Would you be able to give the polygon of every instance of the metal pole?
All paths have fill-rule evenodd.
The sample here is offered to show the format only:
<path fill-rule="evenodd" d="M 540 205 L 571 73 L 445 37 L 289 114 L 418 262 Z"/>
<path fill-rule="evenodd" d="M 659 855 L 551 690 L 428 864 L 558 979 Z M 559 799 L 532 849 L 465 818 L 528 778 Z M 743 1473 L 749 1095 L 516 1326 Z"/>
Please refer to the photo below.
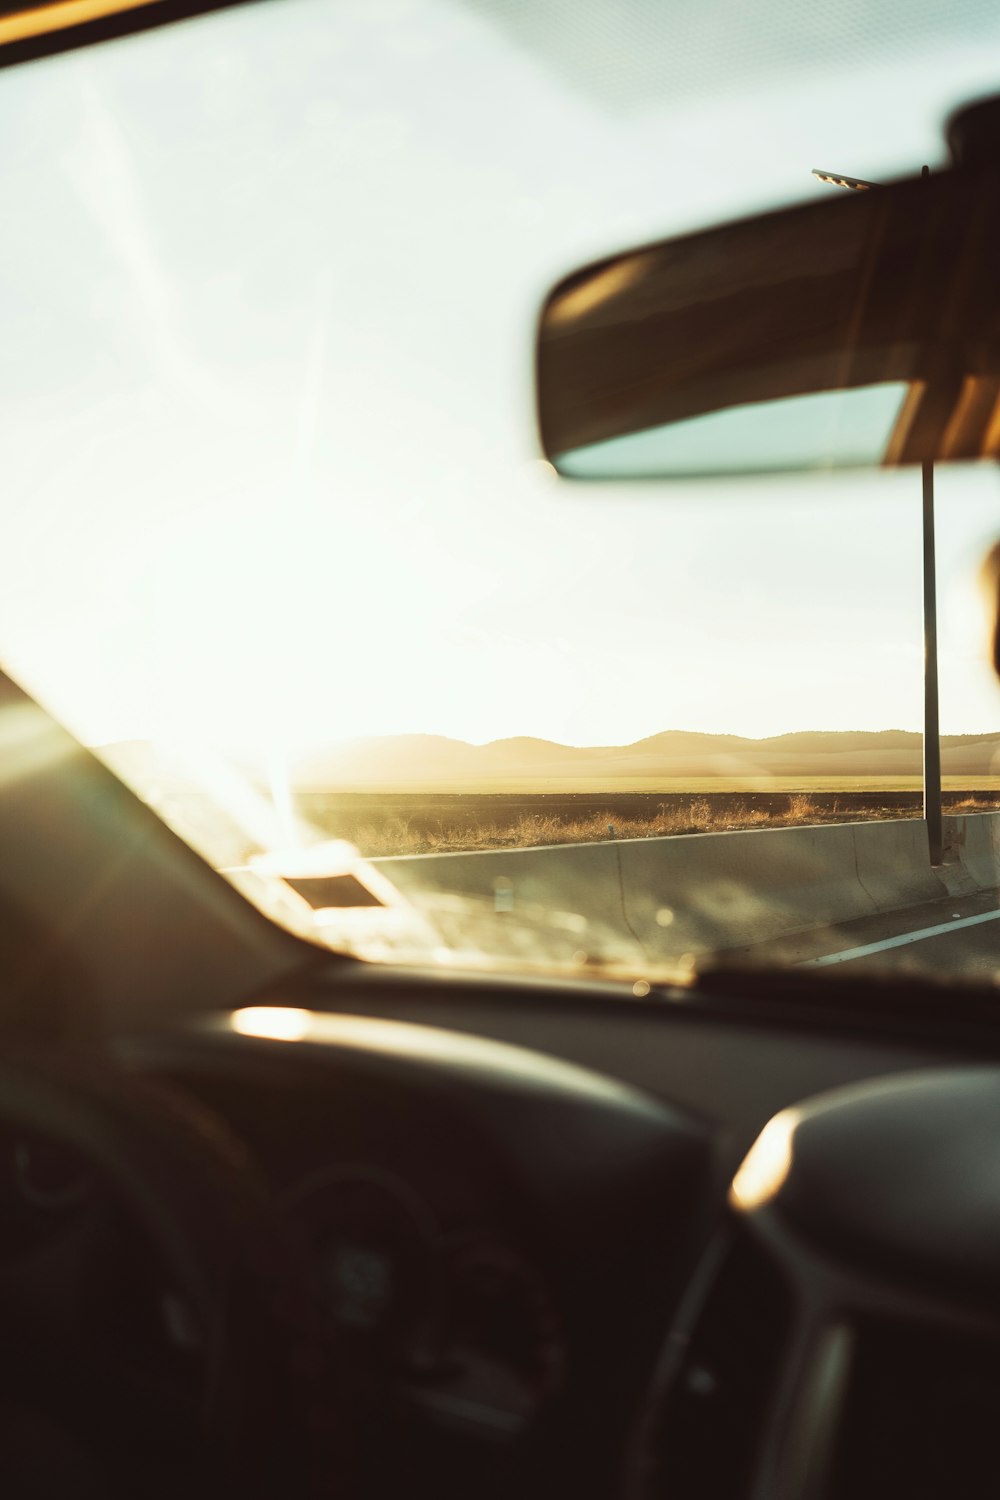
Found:
<path fill-rule="evenodd" d="M 929 461 L 922 464 L 923 494 L 923 598 L 924 620 L 924 700 L 923 779 L 924 817 L 927 825 L 931 864 L 940 865 L 943 857 L 938 679 L 935 547 L 934 520 L 934 463 Z M 815 169 L 813 174 L 823 181 L 864 191 L 876 189 L 881 185 Z M 931 171 L 925 163 L 921 175 L 925 180 Z"/>
<path fill-rule="evenodd" d="M 931 865 L 942 864 L 943 854 L 939 709 L 934 506 L 934 461 L 925 461 L 922 465 L 923 601 L 924 621 L 924 716 L 923 761 L 924 816 L 927 828 Z M 921 178 L 928 179 L 929 167 L 925 164 L 922 168 Z"/>
<path fill-rule="evenodd" d="M 941 767 L 939 721 L 934 506 L 934 463 L 929 461 L 922 464 L 924 678 L 923 793 L 931 863 L 938 866 L 942 861 Z"/>

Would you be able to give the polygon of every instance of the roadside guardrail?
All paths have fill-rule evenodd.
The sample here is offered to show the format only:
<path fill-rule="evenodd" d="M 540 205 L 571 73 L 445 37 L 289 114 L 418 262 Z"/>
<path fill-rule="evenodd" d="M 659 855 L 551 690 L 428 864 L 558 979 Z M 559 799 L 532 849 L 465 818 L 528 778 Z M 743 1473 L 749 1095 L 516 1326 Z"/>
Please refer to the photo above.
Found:
<path fill-rule="evenodd" d="M 1000 887 L 1000 812 L 945 817 L 945 865 L 931 867 L 925 822 L 919 819 L 897 819 L 459 853 L 380 858 L 371 862 L 420 907 L 430 898 L 473 901 L 477 913 L 501 931 L 513 911 L 528 922 L 558 930 L 564 943 L 603 961 L 675 960 L 788 936 L 807 929 L 900 910 L 956 894 Z"/>

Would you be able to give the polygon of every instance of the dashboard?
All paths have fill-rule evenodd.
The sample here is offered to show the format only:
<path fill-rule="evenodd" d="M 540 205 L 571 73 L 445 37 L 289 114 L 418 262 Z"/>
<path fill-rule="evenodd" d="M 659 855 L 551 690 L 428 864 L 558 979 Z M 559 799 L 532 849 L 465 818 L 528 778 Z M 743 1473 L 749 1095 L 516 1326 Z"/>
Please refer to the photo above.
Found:
<path fill-rule="evenodd" d="M 633 1061 L 657 1067 L 657 1092 L 606 1071 L 564 1060 L 568 1042 L 601 1014 L 567 1016 L 565 995 L 547 996 L 565 1024 L 561 1059 L 451 1027 L 303 1009 L 309 1030 L 299 1043 L 341 1094 L 329 1137 L 341 1143 L 338 1164 L 315 1176 L 311 1147 L 296 1167 L 294 1193 L 334 1305 L 335 1346 L 369 1348 L 351 1367 L 372 1370 L 391 1450 L 448 1490 L 473 1484 L 491 1494 L 525 1493 L 570 1484 L 579 1494 L 625 1494 L 645 1500 L 754 1496 L 954 1493 L 944 1478 L 996 1472 L 990 1440 L 1000 1385 L 993 1371 L 1000 1333 L 993 1311 L 1000 1218 L 990 1176 L 993 1143 L 1000 1138 L 1000 1073 L 964 1048 L 791 1023 L 775 1030 L 754 1019 L 633 1008 L 615 1018 Z M 705 1046 L 730 1094 L 708 1115 Z M 371 1464 L 361 1466 L 379 1493 L 403 1475 Z M 545 1028 L 545 993 L 538 987 L 531 1024 L 536 1035 Z M 381 1299 L 390 1285 L 400 1286 L 399 1322 Z M 477 1023 L 475 998 L 465 993 L 466 1026 Z M 273 1060 L 275 1043 L 243 1037 Z M 684 1097 L 696 1089 L 703 1107 L 697 1112 Z M 308 1074 L 296 1061 L 297 1090 Z"/>
<path fill-rule="evenodd" d="M 539 1492 L 571 1474 L 582 1492 L 610 1483 L 643 1377 L 652 1364 L 667 1303 L 706 1223 L 705 1167 L 712 1148 L 701 1124 L 613 1079 L 519 1047 L 407 1022 L 296 1010 L 309 1018 L 309 1034 L 290 1044 L 266 1035 L 272 1010 L 254 1008 L 171 1037 L 135 1041 L 126 1049 L 128 1066 L 184 1090 L 226 1120 L 262 1171 L 305 1271 L 299 1292 L 314 1310 L 321 1337 L 314 1349 L 316 1426 L 326 1413 L 350 1439 L 337 1450 L 338 1473 L 348 1466 L 359 1493 L 384 1494 L 417 1466 L 441 1494 Z M 599 1409 L 602 1420 L 581 1431 L 581 1413 Z M 246 1033 L 260 1014 L 262 1034 Z"/>
<path fill-rule="evenodd" d="M 530 1495 L 559 1490 L 644 1499 L 874 1493 L 895 1476 L 914 1494 L 943 1494 L 913 1440 L 913 1413 L 934 1410 L 967 1460 L 984 1445 L 999 1330 L 986 1315 L 992 1270 L 971 1296 L 961 1293 L 971 1204 L 991 1202 L 983 1144 L 1000 1137 L 999 1074 L 924 1044 L 786 1024 L 787 1069 L 778 1036 L 751 1017 L 723 1020 L 680 1008 L 619 1005 L 618 1034 L 633 1037 L 629 1057 L 657 1070 L 658 1091 L 577 1061 L 476 1033 L 497 994 L 471 980 L 437 988 L 439 1006 L 465 1004 L 465 1030 L 396 1018 L 383 977 L 367 1000 L 383 1014 L 362 1012 L 370 971 L 360 971 L 353 1012 L 334 1011 L 322 984 L 286 997 L 295 1003 L 256 1005 L 119 1042 L 119 1065 L 142 1086 L 189 1100 L 225 1125 L 258 1173 L 298 1271 L 275 1291 L 309 1333 L 292 1351 L 308 1392 L 301 1415 L 327 1473 L 357 1496 L 390 1494 L 416 1473 L 439 1494 Z M 7 1189 L 32 1227 L 21 1261 L 66 1247 L 101 1194 L 86 1166 L 42 1141 L 7 1138 Z M 167 1279 L 154 1273 L 132 1302 L 157 1308 L 161 1341 L 171 1360 L 177 1401 L 198 1360 L 190 1315 Z M 589 1016 L 557 987 L 522 985 L 518 996 L 536 1003 L 535 1033 L 562 1011 L 564 1051 L 585 1050 L 606 1007 L 591 991 Z M 714 1115 L 677 1100 L 682 1084 L 713 1102 L 691 1059 L 708 1044 L 718 1078 L 734 1085 Z M 927 1221 L 921 1186 L 948 1210 L 937 1241 L 918 1247 L 916 1228 Z M 950 1141 L 966 1168 L 927 1178 L 930 1140 Z M 982 1266 L 994 1251 L 992 1207 L 977 1222 Z M 104 1214 L 104 1234 L 130 1235 L 120 1215 Z M 397 973 L 394 982 L 413 1008 L 420 990 Z"/>
<path fill-rule="evenodd" d="M 300 1440 L 318 1459 L 302 1492 L 386 1496 L 418 1475 L 436 1494 L 625 1496 L 627 1500 L 823 1495 L 944 1494 L 940 1452 L 956 1475 L 989 1458 L 1000 1325 L 994 1314 L 1000 1219 L 989 1171 L 1000 1129 L 1000 1073 L 956 1033 L 951 1044 L 747 1008 L 667 999 L 644 1005 L 588 987 L 585 1001 L 568 986 L 412 975 L 358 968 L 348 981 L 318 978 L 260 1003 L 118 1038 L 114 1064 L 141 1092 L 201 1113 L 250 1167 L 288 1253 L 267 1283 L 296 1375 Z M 51 1448 L 77 1474 L 93 1432 L 120 1433 L 122 1370 L 132 1384 L 137 1421 L 152 1392 L 160 1418 L 142 1438 L 148 1453 L 168 1429 L 193 1434 L 205 1348 L 193 1307 L 86 1151 L 7 1118 L 0 1144 L 0 1302 L 20 1360 L 53 1410 L 51 1368 L 87 1362 L 91 1399 L 56 1402 Z M 184 1442 L 163 1469 L 165 1495 L 183 1466 Z M 516 1039 L 521 1029 L 549 1045 L 530 1049 Z"/>

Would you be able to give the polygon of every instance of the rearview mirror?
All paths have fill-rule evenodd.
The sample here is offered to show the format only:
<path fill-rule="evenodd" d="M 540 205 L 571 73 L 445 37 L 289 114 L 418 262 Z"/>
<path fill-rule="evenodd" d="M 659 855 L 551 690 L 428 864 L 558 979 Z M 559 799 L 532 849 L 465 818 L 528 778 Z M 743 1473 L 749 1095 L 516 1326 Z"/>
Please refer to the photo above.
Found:
<path fill-rule="evenodd" d="M 543 452 L 561 474 L 576 478 L 679 477 L 900 465 L 1000 455 L 1000 173 L 980 131 L 970 129 L 963 164 L 945 172 L 827 198 L 627 252 L 577 271 L 557 284 L 542 307 L 537 346 L 537 390 Z M 987 121 L 990 142 L 998 134 L 996 101 L 987 101 L 953 120 L 952 133 L 967 120 Z"/>

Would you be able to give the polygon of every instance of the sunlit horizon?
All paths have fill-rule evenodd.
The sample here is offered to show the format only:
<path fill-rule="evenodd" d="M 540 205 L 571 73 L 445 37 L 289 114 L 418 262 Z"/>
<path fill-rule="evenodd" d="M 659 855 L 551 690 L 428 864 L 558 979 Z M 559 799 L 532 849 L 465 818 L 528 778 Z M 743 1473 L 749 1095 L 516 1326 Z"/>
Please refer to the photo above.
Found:
<path fill-rule="evenodd" d="M 6 224 L 1 418 L 5 460 L 5 583 L 0 595 L 0 657 L 13 675 L 85 743 L 149 740 L 278 766 L 362 738 L 435 733 L 477 746 L 528 736 L 571 747 L 627 746 L 679 724 L 688 732 L 766 739 L 780 733 L 921 730 L 920 472 L 867 473 L 655 488 L 558 483 L 538 460 L 531 386 L 534 318 L 550 285 L 575 265 L 623 246 L 828 191 L 810 175 L 818 161 L 879 181 L 944 159 L 943 118 L 993 78 L 982 14 L 958 14 L 931 56 L 919 36 L 852 63 L 849 110 L 842 67 L 813 50 L 766 89 L 735 51 L 723 84 L 715 49 L 698 89 L 631 100 L 587 83 L 587 46 L 577 37 L 573 68 L 526 48 L 486 14 L 434 0 L 409 0 L 386 28 L 377 5 L 291 0 L 242 8 L 6 73 L 0 101 L 4 138 L 17 144 L 0 165 Z M 995 467 L 941 470 L 938 483 L 941 722 L 945 733 L 989 733 L 1000 720 L 1000 690 L 989 666 L 977 568 L 1000 533 L 1000 478 Z"/>
<path fill-rule="evenodd" d="M 480 749 L 512 743 L 532 743 L 574 750 L 604 750 L 627 749 L 651 740 L 673 735 L 704 739 L 736 739 L 749 745 L 765 744 L 773 740 L 799 736 L 806 737 L 841 736 L 845 739 L 905 735 L 922 739 L 922 730 L 895 725 L 885 725 L 875 728 L 834 729 L 827 726 L 799 726 L 761 735 L 744 734 L 737 730 L 709 730 L 676 726 L 646 734 L 630 741 L 572 742 L 530 733 L 502 735 L 486 740 L 468 740 L 463 737 L 420 730 L 371 735 L 360 734 L 299 747 L 293 759 L 377 741 L 439 741 Z M 138 736 L 88 741 L 87 747 L 99 752 L 130 743 L 193 751 L 204 742 L 159 741 Z M 1000 739 L 1000 712 L 991 726 L 962 730 L 941 729 L 941 738 Z M 219 754 L 239 755 L 239 746 L 213 747 Z"/>

